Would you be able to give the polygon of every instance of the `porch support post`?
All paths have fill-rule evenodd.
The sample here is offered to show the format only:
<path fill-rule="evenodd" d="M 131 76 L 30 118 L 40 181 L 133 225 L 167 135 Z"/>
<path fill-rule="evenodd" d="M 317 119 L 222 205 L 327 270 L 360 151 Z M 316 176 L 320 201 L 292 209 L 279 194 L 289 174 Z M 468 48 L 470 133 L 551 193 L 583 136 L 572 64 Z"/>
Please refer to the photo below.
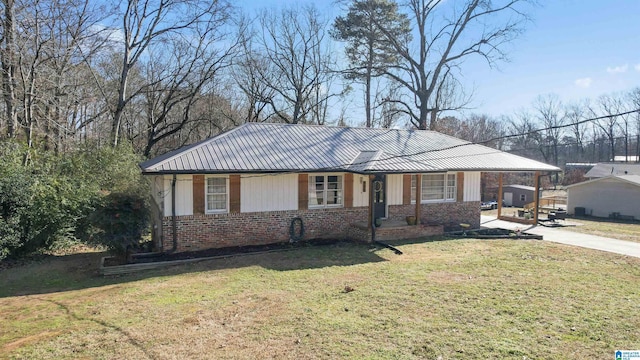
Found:
<path fill-rule="evenodd" d="M 535 189 L 534 198 L 534 204 L 535 208 L 534 211 L 533 224 L 536 225 L 538 224 L 538 213 L 539 211 L 540 193 L 539 189 L 540 185 L 540 173 L 538 170 L 535 174 L 534 185 Z"/>
<path fill-rule="evenodd" d="M 502 200 L 503 194 L 503 172 L 499 173 L 499 178 L 498 197 L 497 201 L 498 203 L 498 212 L 497 217 L 500 218 L 501 216 L 502 205 L 503 199 Z"/>
<path fill-rule="evenodd" d="M 422 174 L 416 174 L 416 194 L 415 209 L 416 225 L 422 224 L 421 223 L 421 182 Z"/>

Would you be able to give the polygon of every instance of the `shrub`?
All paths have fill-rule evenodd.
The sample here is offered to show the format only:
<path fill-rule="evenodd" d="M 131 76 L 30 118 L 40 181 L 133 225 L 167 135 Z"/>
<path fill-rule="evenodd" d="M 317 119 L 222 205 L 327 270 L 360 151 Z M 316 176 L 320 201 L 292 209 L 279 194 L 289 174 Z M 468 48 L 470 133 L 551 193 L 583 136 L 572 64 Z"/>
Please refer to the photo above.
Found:
<path fill-rule="evenodd" d="M 106 196 L 102 199 L 100 204 L 90 217 L 94 230 L 91 239 L 93 243 L 104 245 L 118 253 L 123 254 L 130 250 L 138 247 L 143 236 L 149 228 L 149 218 L 148 205 L 146 201 L 146 197 L 135 193 L 113 193 Z"/>
<path fill-rule="evenodd" d="M 57 243 L 63 243 L 76 239 L 95 244 L 103 244 L 114 250 L 122 250 L 138 242 L 148 224 L 149 213 L 145 199 L 148 193 L 147 185 L 143 180 L 137 165 L 139 159 L 130 147 L 102 148 L 86 145 L 76 151 L 60 155 L 28 149 L 9 141 L 2 141 L 0 145 L 0 155 L 3 160 L 0 164 L 0 252 L 0 260 L 8 256 L 18 256 L 22 254 L 52 247 Z M 31 160 L 28 166 L 22 165 L 22 159 L 28 150 Z"/>
<path fill-rule="evenodd" d="M 23 232 L 21 231 L 23 220 L 29 208 L 29 191 L 31 187 L 29 183 L 29 177 L 4 163 L 0 168 L 0 260 L 18 251 L 24 244 Z"/>

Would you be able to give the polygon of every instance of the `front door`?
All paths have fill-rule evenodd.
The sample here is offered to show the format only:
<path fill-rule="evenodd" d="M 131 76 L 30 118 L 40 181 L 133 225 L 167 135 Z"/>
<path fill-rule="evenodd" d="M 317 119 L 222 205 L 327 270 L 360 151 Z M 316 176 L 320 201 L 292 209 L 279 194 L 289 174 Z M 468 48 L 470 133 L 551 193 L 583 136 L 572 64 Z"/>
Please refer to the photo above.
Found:
<path fill-rule="evenodd" d="M 374 207 L 375 218 L 387 218 L 386 209 L 386 175 L 382 174 L 377 174 L 374 178 L 371 189 L 373 191 Z"/>

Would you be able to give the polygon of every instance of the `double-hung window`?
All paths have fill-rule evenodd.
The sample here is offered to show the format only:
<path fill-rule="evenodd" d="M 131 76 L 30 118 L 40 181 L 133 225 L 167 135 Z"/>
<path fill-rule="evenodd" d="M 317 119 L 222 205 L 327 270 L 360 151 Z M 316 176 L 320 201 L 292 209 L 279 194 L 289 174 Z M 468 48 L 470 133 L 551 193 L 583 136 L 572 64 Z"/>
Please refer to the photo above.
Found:
<path fill-rule="evenodd" d="M 422 201 L 440 201 L 444 200 L 445 196 L 445 179 L 443 174 L 423 174 L 422 179 Z"/>
<path fill-rule="evenodd" d="M 455 201 L 457 193 L 456 174 L 454 173 L 440 173 L 436 174 L 422 174 L 421 195 L 421 202 L 432 202 Z M 414 181 L 412 176 L 412 191 L 415 192 Z M 412 195 L 412 201 L 416 196 Z"/>
<path fill-rule="evenodd" d="M 206 198 L 206 213 L 222 213 L 228 211 L 228 179 L 225 177 L 206 177 L 206 184 L 205 194 Z"/>
<path fill-rule="evenodd" d="M 415 175 L 411 175 L 411 196 L 410 201 L 411 199 L 411 204 L 415 204 L 416 203 L 416 199 L 417 181 L 417 176 Z"/>
<path fill-rule="evenodd" d="M 455 173 L 450 173 L 446 174 L 446 195 L 445 200 L 448 201 L 455 201 L 456 199 L 457 192 L 456 175 Z"/>
<path fill-rule="evenodd" d="M 309 206 L 310 208 L 333 207 L 339 207 L 343 205 L 343 175 L 321 174 L 314 174 L 309 176 L 309 187 L 308 192 Z"/>

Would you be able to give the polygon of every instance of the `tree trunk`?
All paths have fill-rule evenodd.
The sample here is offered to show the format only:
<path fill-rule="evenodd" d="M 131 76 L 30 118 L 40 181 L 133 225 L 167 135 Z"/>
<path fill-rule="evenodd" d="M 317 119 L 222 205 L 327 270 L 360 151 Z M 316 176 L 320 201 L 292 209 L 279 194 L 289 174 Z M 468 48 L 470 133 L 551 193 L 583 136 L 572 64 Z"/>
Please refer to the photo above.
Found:
<path fill-rule="evenodd" d="M 366 127 L 368 128 L 372 127 L 371 114 L 371 67 L 369 63 L 367 70 L 367 73 L 365 81 L 365 105 L 366 123 Z"/>
<path fill-rule="evenodd" d="M 121 125 L 123 113 L 127 102 L 126 99 L 127 94 L 126 94 L 128 78 L 128 73 L 130 69 L 129 58 L 129 52 L 127 49 L 125 53 L 118 92 L 118 97 L 111 130 L 111 136 L 112 146 L 117 147 L 120 136 Z"/>
<path fill-rule="evenodd" d="M 7 116 L 7 137 L 15 137 L 18 125 L 18 118 L 15 104 L 16 100 L 16 96 L 15 91 L 16 87 L 15 78 L 15 47 L 14 0 L 3 0 L 5 15 L 3 23 L 4 31 L 4 42 L 2 52 L 2 77 L 6 116 Z"/>

